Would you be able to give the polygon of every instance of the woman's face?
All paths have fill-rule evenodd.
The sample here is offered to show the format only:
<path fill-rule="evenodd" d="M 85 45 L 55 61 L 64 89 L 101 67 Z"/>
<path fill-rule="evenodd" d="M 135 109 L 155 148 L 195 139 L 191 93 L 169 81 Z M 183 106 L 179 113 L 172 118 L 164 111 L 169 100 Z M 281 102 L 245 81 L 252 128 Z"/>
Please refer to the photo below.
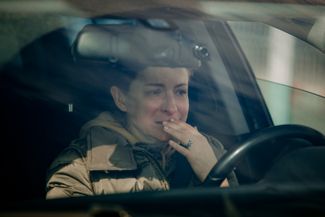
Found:
<path fill-rule="evenodd" d="M 167 141 L 171 137 L 163 131 L 162 122 L 172 119 L 177 120 L 186 121 L 189 109 L 188 89 L 189 79 L 189 71 L 184 68 L 152 67 L 148 67 L 140 73 L 134 81 L 130 85 L 129 91 L 125 97 L 125 102 L 128 121 L 128 129 L 144 142 Z"/>

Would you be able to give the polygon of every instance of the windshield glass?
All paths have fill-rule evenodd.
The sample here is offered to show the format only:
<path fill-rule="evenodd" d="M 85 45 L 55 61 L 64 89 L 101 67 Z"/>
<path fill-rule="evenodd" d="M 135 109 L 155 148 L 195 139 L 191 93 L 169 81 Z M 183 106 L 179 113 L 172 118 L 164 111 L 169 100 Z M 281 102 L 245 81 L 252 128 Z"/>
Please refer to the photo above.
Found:
<path fill-rule="evenodd" d="M 11 199 L 47 199 L 105 195 L 149 191 L 167 191 L 179 189 L 235 189 L 244 186 L 251 186 L 291 184 L 294 176 L 288 178 L 283 171 L 278 172 L 278 160 L 300 147 L 319 146 L 323 145 L 325 107 L 324 90 L 325 53 L 312 42 L 304 42 L 288 32 L 263 24 L 265 16 L 252 22 L 239 21 L 238 17 L 216 8 L 212 2 L 197 3 L 189 8 L 173 7 L 139 7 L 131 4 L 129 8 L 110 10 L 99 3 L 96 8 L 82 4 L 64 3 L 60 1 L 38 13 L 34 10 L 13 7 L 10 3 L 0 4 L 2 12 L 0 69 L 1 125 L 5 157 L 1 161 L 6 178 L 1 181 L 6 186 L 15 186 L 5 196 Z M 309 178 L 308 186 L 323 184 L 323 179 Z M 297 167 L 287 167 L 282 168 L 295 171 Z"/>

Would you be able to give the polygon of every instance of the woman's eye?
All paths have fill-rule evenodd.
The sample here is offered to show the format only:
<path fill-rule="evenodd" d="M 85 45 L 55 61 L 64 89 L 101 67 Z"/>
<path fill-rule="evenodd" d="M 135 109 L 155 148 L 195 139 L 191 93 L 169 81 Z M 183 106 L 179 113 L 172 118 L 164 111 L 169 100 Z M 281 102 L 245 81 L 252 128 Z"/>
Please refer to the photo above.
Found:
<path fill-rule="evenodd" d="M 161 89 L 156 89 L 154 90 L 150 90 L 146 91 L 146 95 L 153 96 L 159 95 L 163 92 L 162 91 Z"/>
<path fill-rule="evenodd" d="M 188 95 L 186 94 L 188 93 L 187 90 L 183 89 L 179 89 L 181 90 L 177 90 L 176 94 L 177 92 L 177 95 L 182 96 Z"/>

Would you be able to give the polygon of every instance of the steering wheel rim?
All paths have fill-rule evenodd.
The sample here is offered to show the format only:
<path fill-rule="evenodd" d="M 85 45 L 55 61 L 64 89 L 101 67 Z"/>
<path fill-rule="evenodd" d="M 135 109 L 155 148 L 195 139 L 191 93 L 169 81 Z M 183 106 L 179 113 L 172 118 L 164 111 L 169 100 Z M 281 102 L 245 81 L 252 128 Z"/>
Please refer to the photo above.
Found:
<path fill-rule="evenodd" d="M 217 163 L 210 172 L 206 182 L 215 184 L 219 186 L 221 183 L 227 176 L 235 167 L 239 160 L 249 152 L 254 149 L 264 144 L 268 144 L 265 142 L 272 140 L 284 139 L 297 138 L 302 139 L 308 141 L 313 145 L 318 146 L 325 146 L 325 138 L 323 134 L 316 130 L 310 127 L 301 125 L 280 125 L 278 126 L 274 126 L 262 129 L 248 137 L 245 141 L 235 148 L 230 150 L 221 157 Z M 295 148 L 301 147 L 300 145 Z"/>

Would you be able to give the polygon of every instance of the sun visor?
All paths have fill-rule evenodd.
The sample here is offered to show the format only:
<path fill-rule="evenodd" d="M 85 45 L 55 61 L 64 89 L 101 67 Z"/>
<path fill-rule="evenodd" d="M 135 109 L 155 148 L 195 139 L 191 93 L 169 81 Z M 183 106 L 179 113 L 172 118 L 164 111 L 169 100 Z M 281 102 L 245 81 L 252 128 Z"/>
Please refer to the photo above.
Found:
<path fill-rule="evenodd" d="M 177 30 L 159 30 L 148 28 L 141 26 L 117 25 L 86 25 L 79 33 L 73 45 L 72 52 L 75 59 L 106 61 L 109 63 L 114 63 L 131 64 L 149 66 L 162 66 L 177 67 L 198 68 L 201 64 L 200 59 L 195 56 L 195 50 L 197 45 L 184 39 Z"/>

